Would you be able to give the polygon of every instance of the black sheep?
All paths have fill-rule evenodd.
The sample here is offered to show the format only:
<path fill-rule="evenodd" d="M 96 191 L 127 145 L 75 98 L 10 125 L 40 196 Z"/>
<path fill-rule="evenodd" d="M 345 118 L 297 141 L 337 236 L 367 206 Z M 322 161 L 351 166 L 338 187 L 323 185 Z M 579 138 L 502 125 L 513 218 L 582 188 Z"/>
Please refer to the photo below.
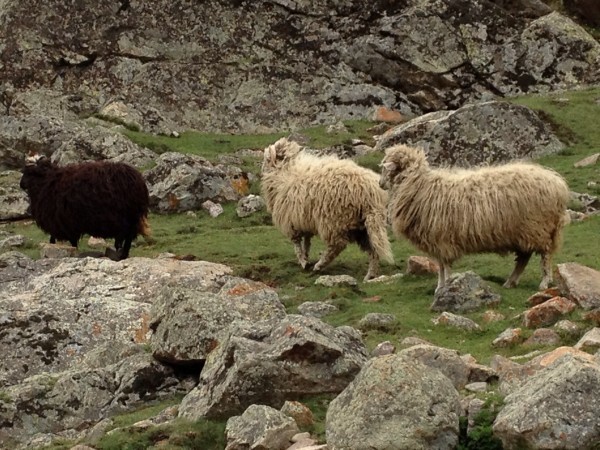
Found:
<path fill-rule="evenodd" d="M 44 157 L 35 156 L 28 158 L 28 163 L 23 170 L 20 186 L 29 196 L 31 213 L 38 226 L 44 231 L 50 234 L 50 243 L 64 239 L 76 247 L 83 234 L 104 238 L 114 238 L 117 252 L 117 259 L 124 259 L 128 257 L 132 241 L 140 234 L 148 237 L 149 231 L 147 220 L 149 205 L 149 194 L 145 181 L 140 172 L 127 164 L 103 161 L 94 161 L 60 167 Z"/>

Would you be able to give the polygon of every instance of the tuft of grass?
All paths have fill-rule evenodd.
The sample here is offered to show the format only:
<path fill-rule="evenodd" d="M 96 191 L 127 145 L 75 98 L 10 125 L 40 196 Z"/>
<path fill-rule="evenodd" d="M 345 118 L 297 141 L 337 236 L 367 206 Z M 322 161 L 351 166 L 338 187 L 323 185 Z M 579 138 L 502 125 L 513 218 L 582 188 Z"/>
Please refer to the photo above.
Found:
<path fill-rule="evenodd" d="M 119 118 L 102 114 L 100 113 L 96 113 L 91 116 L 100 120 L 122 126 L 126 129 L 132 132 L 140 132 L 140 128 L 137 124 L 131 123 Z"/>
<path fill-rule="evenodd" d="M 226 447 L 225 430 L 225 423 L 203 420 L 193 422 L 181 419 L 176 419 L 170 423 L 145 429 L 129 428 L 116 430 L 102 437 L 94 446 L 99 450 L 132 450 L 163 449 L 188 449 L 221 450 Z"/>

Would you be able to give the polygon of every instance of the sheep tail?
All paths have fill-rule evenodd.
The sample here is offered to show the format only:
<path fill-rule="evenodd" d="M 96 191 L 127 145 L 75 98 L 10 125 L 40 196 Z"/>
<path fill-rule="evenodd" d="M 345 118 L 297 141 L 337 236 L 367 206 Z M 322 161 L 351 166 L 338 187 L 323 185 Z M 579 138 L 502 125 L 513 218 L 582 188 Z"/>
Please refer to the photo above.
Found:
<path fill-rule="evenodd" d="M 365 216 L 365 224 L 371 247 L 380 259 L 392 264 L 394 263 L 394 260 L 387 232 L 385 215 L 382 213 L 373 211 Z"/>
<path fill-rule="evenodd" d="M 138 233 L 143 236 L 148 238 L 151 234 L 151 229 L 148 223 L 147 216 L 145 215 L 140 218 L 138 225 Z"/>

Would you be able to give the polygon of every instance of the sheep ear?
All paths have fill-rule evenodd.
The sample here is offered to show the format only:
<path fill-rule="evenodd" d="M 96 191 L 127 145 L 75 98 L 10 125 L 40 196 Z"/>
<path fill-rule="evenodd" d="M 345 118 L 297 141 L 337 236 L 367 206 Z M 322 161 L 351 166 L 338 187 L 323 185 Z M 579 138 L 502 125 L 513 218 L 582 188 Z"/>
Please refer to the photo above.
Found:
<path fill-rule="evenodd" d="M 45 155 L 41 155 L 36 152 L 31 151 L 30 150 L 25 158 L 25 164 L 28 165 L 34 165 L 40 160 L 45 157 L 43 156 Z"/>
<path fill-rule="evenodd" d="M 276 156 L 277 156 L 275 148 L 272 146 L 270 146 L 264 149 L 264 161 L 270 163 L 268 164 L 274 165 L 276 161 Z"/>
<path fill-rule="evenodd" d="M 395 171 L 397 166 L 396 165 L 394 162 L 389 161 L 382 163 L 382 166 L 386 171 L 391 172 Z"/>

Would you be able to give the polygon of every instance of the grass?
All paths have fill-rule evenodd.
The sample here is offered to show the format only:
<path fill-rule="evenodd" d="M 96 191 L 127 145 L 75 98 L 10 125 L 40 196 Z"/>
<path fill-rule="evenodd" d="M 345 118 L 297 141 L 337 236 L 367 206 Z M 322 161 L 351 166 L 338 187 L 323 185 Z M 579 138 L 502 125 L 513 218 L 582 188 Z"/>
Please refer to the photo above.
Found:
<path fill-rule="evenodd" d="M 139 239 L 132 249 L 131 256 L 155 257 L 162 252 L 192 255 L 198 259 L 230 265 L 237 275 L 265 282 L 277 290 L 289 313 L 296 313 L 299 305 L 307 301 L 328 301 L 338 306 L 339 311 L 322 319 L 333 325 L 356 325 L 369 311 L 394 314 L 399 324 L 393 332 L 368 331 L 364 336 L 368 349 L 387 339 L 398 346 L 404 337 L 416 336 L 438 345 L 471 354 L 485 365 L 495 353 L 508 357 L 528 353 L 533 349 L 520 346 L 502 349 L 491 348 L 491 343 L 505 328 L 522 326 L 518 315 L 526 309 L 526 299 L 536 292 L 540 280 L 539 259 L 534 257 L 524 273 L 519 287 L 508 290 L 500 287 L 514 266 L 511 258 L 493 254 L 471 255 L 460 260 L 453 268 L 456 272 L 472 270 L 479 274 L 502 299 L 497 309 L 506 319 L 485 325 L 482 320 L 483 310 L 465 315 L 482 325 L 482 331 L 470 332 L 434 325 L 431 320 L 439 315 L 429 311 L 437 276 L 406 276 L 387 284 L 359 282 L 356 288 L 341 287 L 327 288 L 313 285 L 317 276 L 299 269 L 291 244 L 272 225 L 269 215 L 263 212 L 243 219 L 237 218 L 234 204 L 226 204 L 222 216 L 213 219 L 203 211 L 197 211 L 196 217 L 185 214 L 151 215 L 154 242 L 149 244 Z M 574 169 L 575 162 L 600 150 L 600 128 L 596 125 L 600 112 L 600 88 L 523 97 L 509 100 L 540 111 L 540 115 L 550 123 L 567 146 L 561 154 L 542 157 L 539 162 L 560 172 L 575 191 L 596 194 L 587 184 L 591 181 L 600 182 L 600 165 Z M 215 162 L 220 154 L 232 154 L 243 148 L 261 149 L 284 134 L 249 136 L 185 133 L 179 138 L 146 135 L 124 129 L 125 134 L 138 143 L 170 151 L 196 154 Z M 574 262 L 600 269 L 600 252 L 597 244 L 600 215 L 572 224 L 565 229 L 563 247 L 555 258 L 555 263 Z M 152 447 L 162 439 L 167 448 L 216 448 L 209 445 L 189 447 L 188 437 L 198 442 L 212 433 L 204 428 L 220 430 L 223 424 L 192 424 L 179 421 L 171 427 L 159 427 L 151 432 L 135 432 L 136 440 Z M 346 142 L 354 136 L 373 144 L 367 130 L 372 124 L 368 122 L 352 122 L 347 125 L 350 132 L 333 135 L 326 133 L 325 127 L 315 127 L 302 133 L 310 138 L 310 146 L 317 148 Z M 360 280 L 367 271 L 367 256 L 351 245 L 325 270 L 325 274 L 351 274 Z M 48 238 L 31 223 L 22 222 L 4 225 L 7 230 L 25 235 L 29 241 L 22 251 L 32 257 L 38 257 L 37 242 L 46 242 Z M 405 240 L 391 237 L 396 264 L 382 267 L 383 273 L 389 275 L 404 271 L 408 257 L 420 253 Z M 326 408 L 330 398 L 306 399 L 317 418 L 317 424 L 310 431 L 323 439 Z M 105 442 L 106 448 L 140 448 L 124 443 L 125 436 L 118 433 Z M 361 164 L 375 169 L 382 156 L 375 154 L 359 159 Z M 316 237 L 311 252 L 313 262 L 324 246 Z M 248 161 L 248 167 L 258 173 L 259 162 L 256 158 Z M 378 303 L 369 303 L 362 300 L 376 296 L 382 297 Z M 582 321 L 576 311 L 569 318 L 575 321 Z M 252 191 L 259 192 L 256 184 Z M 526 337 L 531 330 L 524 330 Z"/>

